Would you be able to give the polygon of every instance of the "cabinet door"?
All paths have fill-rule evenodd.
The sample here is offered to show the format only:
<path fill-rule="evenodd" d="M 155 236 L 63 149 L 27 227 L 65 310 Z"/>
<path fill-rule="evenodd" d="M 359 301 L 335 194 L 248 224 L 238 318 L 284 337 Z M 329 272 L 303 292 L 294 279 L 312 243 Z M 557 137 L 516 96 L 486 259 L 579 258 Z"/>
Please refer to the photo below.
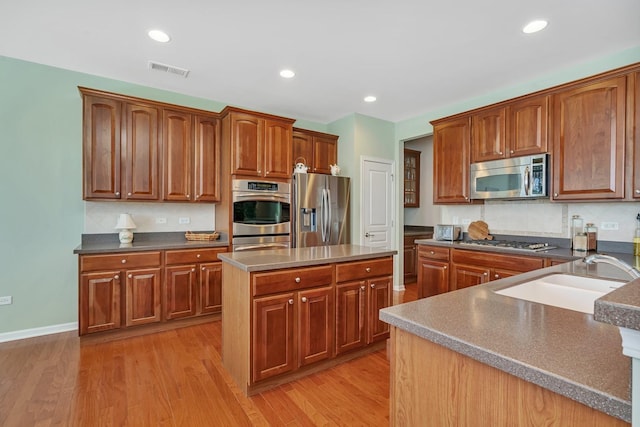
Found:
<path fill-rule="evenodd" d="M 471 162 L 477 162 L 497 159 L 501 159 L 507 157 L 506 148 L 506 115 L 504 106 L 487 110 L 476 113 L 472 116 L 472 121 Z"/>
<path fill-rule="evenodd" d="M 334 314 L 333 310 L 334 304 L 333 288 L 329 286 L 299 292 L 297 297 L 298 301 L 298 366 L 302 366 L 322 360 L 333 357 L 333 334 Z"/>
<path fill-rule="evenodd" d="M 443 262 L 433 261 L 419 256 L 418 261 L 418 298 L 424 298 L 444 293 L 449 291 L 449 262 Z"/>
<path fill-rule="evenodd" d="M 253 302 L 252 349 L 253 356 L 252 365 L 252 383 L 280 374 L 291 371 L 295 368 L 294 355 L 294 293 L 287 293 L 274 296 L 256 298 Z"/>
<path fill-rule="evenodd" d="M 491 273 L 490 280 L 497 280 L 505 278 L 514 276 L 522 273 L 521 271 L 517 271 L 505 269 L 501 269 L 495 268 L 497 269 L 492 269 Z"/>
<path fill-rule="evenodd" d="M 121 324 L 121 292 L 120 271 L 106 271 L 108 272 L 86 273 L 81 274 L 81 279 L 79 301 L 79 323 L 80 335 L 114 329 L 120 328 Z"/>
<path fill-rule="evenodd" d="M 636 72 L 632 74 L 635 90 L 632 96 L 634 106 L 635 104 L 634 114 L 632 118 L 633 122 L 629 128 L 634 130 L 635 133 L 632 135 L 633 149 L 633 171 L 632 182 L 633 188 L 631 189 L 633 198 L 640 198 L 640 72 Z"/>
<path fill-rule="evenodd" d="M 420 207 L 420 156 L 421 152 L 416 150 L 404 149 L 404 207 Z"/>
<path fill-rule="evenodd" d="M 508 156 L 512 157 L 546 153 L 548 149 L 548 95 L 544 95 L 520 100 L 509 104 L 507 112 L 507 124 Z"/>
<path fill-rule="evenodd" d="M 159 169 L 158 110 L 152 107 L 136 104 L 125 104 L 125 111 L 126 131 L 123 135 L 123 146 L 127 157 L 124 164 L 125 184 L 125 198 L 131 200 L 159 200 Z"/>
<path fill-rule="evenodd" d="M 161 268 L 152 268 L 150 269 L 130 270 L 126 272 L 126 289 L 125 316 L 126 326 L 132 326 L 157 322 L 161 321 L 161 298 L 160 294 L 161 276 Z"/>
<path fill-rule="evenodd" d="M 230 113 L 231 141 L 231 174 L 236 174 L 254 176 L 258 176 L 262 173 L 260 160 L 262 156 L 260 145 L 264 134 L 264 120 L 248 114 L 240 113 Z"/>
<path fill-rule="evenodd" d="M 191 154 L 192 146 L 192 130 L 191 115 L 183 112 L 168 110 L 164 110 L 163 115 L 163 134 L 164 156 L 164 200 L 175 201 L 189 201 L 191 197 L 192 156 Z"/>
<path fill-rule="evenodd" d="M 459 203 L 469 203 L 469 182 L 470 178 L 469 171 L 470 162 L 469 158 L 470 122 L 468 117 L 441 123 L 434 126 L 434 203 L 450 204 Z"/>
<path fill-rule="evenodd" d="M 199 313 L 213 313 L 221 311 L 222 303 L 222 263 L 219 262 L 212 263 L 200 264 L 200 294 Z"/>
<path fill-rule="evenodd" d="M 368 313 L 367 330 L 367 343 L 383 340 L 389 338 L 389 324 L 379 319 L 379 310 L 391 306 L 391 299 L 392 277 L 383 277 L 379 278 L 368 280 L 368 294 L 367 309 Z"/>
<path fill-rule="evenodd" d="M 416 280 L 417 268 L 417 251 L 415 245 L 411 244 L 411 245 L 404 246 L 404 284 L 412 283 Z"/>
<path fill-rule="evenodd" d="M 196 264 L 191 265 L 165 267 L 165 280 L 164 303 L 165 318 L 167 320 L 192 316 L 196 314 Z"/>
<path fill-rule="evenodd" d="M 265 120 L 265 130 L 263 143 L 264 147 L 263 155 L 264 157 L 264 165 L 262 171 L 262 176 L 269 178 L 290 178 L 293 171 L 288 164 L 291 157 L 292 133 L 292 128 L 290 124 L 280 122 L 271 120 Z"/>
<path fill-rule="evenodd" d="M 204 202 L 215 202 L 220 200 L 220 182 L 218 176 L 220 169 L 220 149 L 219 122 L 217 118 L 197 115 L 194 119 L 194 175 L 193 179 L 194 189 L 194 195 L 193 200 Z"/>
<path fill-rule="evenodd" d="M 366 285 L 365 281 L 356 281 L 336 285 L 336 355 L 358 348 L 363 347 L 366 343 L 365 326 L 365 303 Z"/>
<path fill-rule="evenodd" d="M 554 95 L 553 112 L 553 200 L 619 199 L 624 197 L 624 169 L 626 77 L 622 76 L 569 89 Z"/>
<path fill-rule="evenodd" d="M 313 173 L 331 174 L 331 170 L 330 165 L 333 165 L 337 163 L 337 137 L 330 137 L 314 136 L 313 141 L 314 141 L 313 148 L 314 152 L 312 166 Z"/>
<path fill-rule="evenodd" d="M 313 170 L 314 160 L 314 151 L 313 136 L 301 131 L 293 131 L 292 136 L 292 161 L 290 165 L 290 171 L 294 168 L 296 163 L 302 162 L 311 167 L 311 171 L 316 172 Z"/>
<path fill-rule="evenodd" d="M 490 279 L 490 269 L 488 268 L 478 267 L 466 265 L 452 264 L 451 290 L 455 290 L 477 285 L 488 282 Z"/>
<path fill-rule="evenodd" d="M 84 199 L 119 199 L 121 195 L 121 102 L 92 96 L 84 96 L 83 101 L 83 191 Z"/>

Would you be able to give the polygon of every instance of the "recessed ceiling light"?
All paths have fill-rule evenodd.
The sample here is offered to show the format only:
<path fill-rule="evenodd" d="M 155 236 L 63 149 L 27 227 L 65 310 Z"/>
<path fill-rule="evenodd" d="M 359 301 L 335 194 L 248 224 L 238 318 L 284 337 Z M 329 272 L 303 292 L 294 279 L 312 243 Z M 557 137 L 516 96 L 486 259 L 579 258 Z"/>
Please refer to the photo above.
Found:
<path fill-rule="evenodd" d="M 164 43 L 171 41 L 169 35 L 164 32 L 160 30 L 151 30 L 148 32 L 148 36 L 152 39 L 159 42 Z"/>
<path fill-rule="evenodd" d="M 366 96 L 364 99 L 364 101 L 370 103 L 375 102 L 377 98 L 375 96 L 369 95 L 371 96 Z"/>
<path fill-rule="evenodd" d="M 280 75 L 281 77 L 289 79 L 294 77 L 295 76 L 295 72 L 289 69 L 284 69 L 280 71 Z"/>
<path fill-rule="evenodd" d="M 527 34 L 534 33 L 540 31 L 545 28 L 548 24 L 546 20 L 534 20 L 529 23 L 523 27 L 522 31 Z"/>

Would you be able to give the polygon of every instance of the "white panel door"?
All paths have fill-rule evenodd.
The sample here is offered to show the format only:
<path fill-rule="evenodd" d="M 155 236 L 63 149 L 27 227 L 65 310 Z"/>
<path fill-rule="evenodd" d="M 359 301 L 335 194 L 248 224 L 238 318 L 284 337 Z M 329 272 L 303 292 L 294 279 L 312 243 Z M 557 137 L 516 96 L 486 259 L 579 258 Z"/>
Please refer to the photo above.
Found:
<path fill-rule="evenodd" d="M 389 249 L 393 249 L 393 229 L 394 225 L 393 216 L 393 163 L 385 160 L 375 160 L 363 159 L 362 220 L 363 234 L 360 239 L 362 245 Z"/>

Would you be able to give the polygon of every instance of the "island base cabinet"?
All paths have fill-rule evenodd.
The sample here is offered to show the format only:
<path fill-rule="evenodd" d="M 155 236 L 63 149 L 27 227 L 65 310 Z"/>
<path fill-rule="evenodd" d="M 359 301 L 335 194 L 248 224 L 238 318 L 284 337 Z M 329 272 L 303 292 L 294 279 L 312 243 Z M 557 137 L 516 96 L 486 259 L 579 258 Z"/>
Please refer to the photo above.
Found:
<path fill-rule="evenodd" d="M 300 367 L 331 358 L 333 355 L 333 318 L 334 314 L 333 289 L 332 287 L 321 288 L 303 291 L 299 292 L 298 307 L 298 361 L 297 366 Z"/>
<path fill-rule="evenodd" d="M 462 427 L 533 426 L 547 425 L 593 427 L 598 426 L 631 426 L 624 421 L 601 412 L 561 395 L 465 356 L 393 326 L 391 332 L 390 426 L 436 426 L 453 425 Z"/>

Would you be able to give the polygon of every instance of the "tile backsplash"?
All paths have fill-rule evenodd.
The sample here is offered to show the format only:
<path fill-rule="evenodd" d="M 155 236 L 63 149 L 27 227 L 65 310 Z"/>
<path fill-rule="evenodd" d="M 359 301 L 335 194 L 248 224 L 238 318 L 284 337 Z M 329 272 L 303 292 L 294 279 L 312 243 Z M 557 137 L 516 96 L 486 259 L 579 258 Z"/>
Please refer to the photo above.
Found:
<path fill-rule="evenodd" d="M 211 204 L 187 203 L 153 203 L 131 202 L 104 202 L 85 202 L 84 229 L 84 234 L 103 233 L 113 233 L 118 232 L 114 229 L 118 216 L 122 213 L 130 213 L 136 225 L 134 232 L 151 232 L 190 231 L 206 231 L 214 229 L 215 219 L 215 205 Z M 188 217 L 188 223 L 184 224 L 180 223 L 181 218 L 185 223 Z"/>

